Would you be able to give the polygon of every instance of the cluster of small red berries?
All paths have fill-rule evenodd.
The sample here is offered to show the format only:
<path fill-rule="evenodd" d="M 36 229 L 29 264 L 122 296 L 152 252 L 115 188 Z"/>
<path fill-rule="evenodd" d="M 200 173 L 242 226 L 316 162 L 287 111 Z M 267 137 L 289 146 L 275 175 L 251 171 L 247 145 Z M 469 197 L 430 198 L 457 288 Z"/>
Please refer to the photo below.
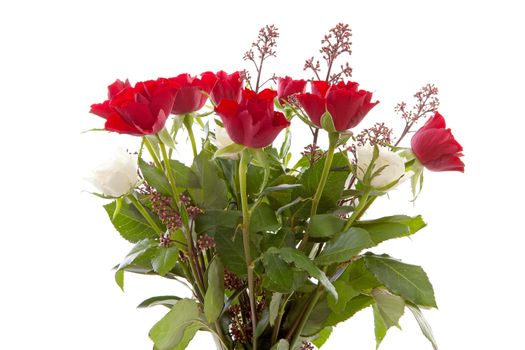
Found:
<path fill-rule="evenodd" d="M 245 281 L 240 278 L 235 274 L 227 270 L 225 270 L 224 275 L 224 284 L 226 289 L 231 290 L 235 290 L 243 288 L 246 284 Z"/>
<path fill-rule="evenodd" d="M 160 219 L 163 224 L 165 224 L 169 232 L 172 232 L 182 226 L 182 222 L 179 214 L 173 209 L 172 205 L 172 201 L 170 197 L 164 196 L 159 193 L 155 191 L 151 196 L 152 209 L 157 215 Z"/>
<path fill-rule="evenodd" d="M 199 250 L 204 251 L 215 247 L 215 239 L 207 234 L 203 234 L 197 241 L 197 246 Z"/>

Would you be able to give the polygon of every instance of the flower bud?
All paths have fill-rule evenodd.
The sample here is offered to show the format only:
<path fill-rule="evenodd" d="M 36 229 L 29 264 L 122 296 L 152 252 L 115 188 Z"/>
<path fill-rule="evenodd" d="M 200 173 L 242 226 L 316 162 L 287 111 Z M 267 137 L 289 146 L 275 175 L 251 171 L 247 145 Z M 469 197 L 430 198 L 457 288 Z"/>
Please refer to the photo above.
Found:
<path fill-rule="evenodd" d="M 226 129 L 218 125 L 217 124 L 215 131 L 216 144 L 218 149 L 219 150 L 231 145 L 234 144 L 233 140 L 231 139 L 226 130 Z M 231 159 L 237 159 L 238 157 L 238 153 L 234 153 L 230 154 L 226 153 L 228 154 L 224 154 L 220 157 L 224 158 Z"/>
<path fill-rule="evenodd" d="M 371 186 L 377 189 L 381 189 L 390 185 L 394 185 L 409 175 L 405 173 L 405 160 L 400 156 L 386 147 L 378 146 L 378 156 L 373 163 L 369 173 Z M 374 151 L 374 147 L 369 145 L 365 145 L 357 147 L 357 178 L 361 181 L 363 181 L 370 165 L 372 162 Z"/>
<path fill-rule="evenodd" d="M 138 169 L 137 160 L 137 156 L 130 154 L 122 148 L 119 148 L 112 154 L 94 170 L 88 179 L 103 195 L 114 197 L 119 197 L 127 193 L 130 189 L 134 187 L 138 180 L 137 173 Z"/>

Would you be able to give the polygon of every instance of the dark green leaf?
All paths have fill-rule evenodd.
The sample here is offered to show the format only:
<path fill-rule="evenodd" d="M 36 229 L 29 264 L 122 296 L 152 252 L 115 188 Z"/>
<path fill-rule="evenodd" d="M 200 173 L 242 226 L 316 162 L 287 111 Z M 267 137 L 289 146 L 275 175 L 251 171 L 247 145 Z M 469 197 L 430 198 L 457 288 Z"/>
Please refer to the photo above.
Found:
<path fill-rule="evenodd" d="M 435 300 L 433 288 L 426 274 L 422 268 L 418 266 L 406 264 L 387 256 L 381 256 L 370 254 L 366 254 L 364 258 L 366 265 L 379 281 L 384 284 L 389 291 L 404 298 L 418 305 L 430 307 L 437 307 Z"/>
<path fill-rule="evenodd" d="M 137 243 L 132 249 L 126 256 L 124 260 L 119 264 L 118 270 L 121 270 L 134 263 L 135 260 L 149 251 L 156 248 L 158 246 L 158 242 L 152 239 L 144 239 Z"/>
<path fill-rule="evenodd" d="M 178 260 L 179 251 L 176 246 L 166 247 L 159 246 L 155 251 L 155 254 L 151 261 L 152 266 L 155 272 L 162 276 L 169 272 L 176 264 Z"/>
<path fill-rule="evenodd" d="M 361 292 L 368 291 L 381 285 L 381 284 L 375 277 L 367 268 L 364 259 L 359 259 L 351 264 L 347 269 L 341 279 L 348 281 L 349 285 L 355 290 Z"/>
<path fill-rule="evenodd" d="M 138 305 L 137 308 L 146 308 L 154 306 L 161 305 L 169 308 L 170 310 L 178 301 L 182 299 L 176 296 L 155 296 L 157 297 L 152 297 L 145 300 Z"/>
<path fill-rule="evenodd" d="M 265 267 L 265 272 L 263 276 L 263 284 L 265 288 L 275 292 L 284 293 L 289 293 L 294 290 L 295 272 L 287 263 L 276 254 L 265 254 L 263 258 L 263 263 Z"/>
<path fill-rule="evenodd" d="M 285 261 L 293 264 L 298 268 L 307 272 L 311 276 L 318 280 L 333 297 L 337 300 L 338 296 L 334 286 L 329 280 L 324 272 L 319 269 L 306 255 L 300 251 L 296 249 L 292 248 L 270 248 L 264 255 L 277 255 Z"/>
<path fill-rule="evenodd" d="M 242 219 L 242 213 L 239 211 L 227 210 L 213 209 L 209 209 L 204 212 L 197 217 L 195 223 L 195 231 L 200 234 L 205 232 L 214 231 L 219 227 L 229 228 L 234 229 L 241 223 Z"/>
<path fill-rule="evenodd" d="M 426 223 L 422 220 L 421 216 L 411 217 L 403 215 L 397 215 L 382 218 L 377 220 L 361 221 L 355 224 L 356 227 L 362 228 L 368 231 L 372 240 L 377 244 L 389 239 L 408 236 L 414 234 L 422 228 L 426 226 Z"/>
<path fill-rule="evenodd" d="M 279 248 L 284 247 L 293 247 L 295 244 L 295 239 L 293 234 L 288 227 L 282 227 L 277 233 L 273 234 L 266 234 L 261 241 L 260 246 L 262 251 L 266 251 L 271 247 Z"/>
<path fill-rule="evenodd" d="M 196 301 L 189 299 L 182 299 L 176 303 L 170 311 L 159 321 L 151 328 L 149 335 L 158 350 L 170 350 L 179 349 L 180 344 L 189 342 L 188 338 L 191 339 L 197 331 L 200 326 L 195 324 L 195 321 L 199 319 L 199 309 Z"/>
<path fill-rule="evenodd" d="M 310 337 L 316 334 L 326 327 L 325 323 L 327 319 L 332 312 L 328 306 L 326 298 L 321 298 L 315 306 L 312 311 L 312 312 L 301 333 L 301 336 Z"/>
<path fill-rule="evenodd" d="M 339 297 L 337 301 L 332 295 L 328 295 L 327 299 L 329 307 L 335 312 L 338 312 L 346 307 L 346 304 L 353 298 L 359 295 L 360 293 L 352 288 L 348 282 L 344 280 L 340 279 L 333 283 Z"/>
<path fill-rule="evenodd" d="M 311 218 L 308 226 L 307 233 L 310 237 L 316 239 L 327 240 L 333 236 L 338 233 L 343 229 L 345 222 L 346 221 L 331 214 L 318 214 L 320 215 L 315 215 Z"/>
<path fill-rule="evenodd" d="M 224 268 L 219 258 L 213 259 L 208 268 L 207 276 L 208 282 L 207 290 L 205 295 L 204 304 L 204 314 L 209 323 L 215 322 L 221 313 L 224 305 Z"/>
<path fill-rule="evenodd" d="M 108 204 L 104 205 L 106 211 L 115 228 L 123 238 L 133 243 L 135 243 L 146 238 L 158 237 L 155 231 L 148 223 L 137 209 L 133 205 L 123 201 L 120 211 L 113 221 L 112 220 L 116 205 L 115 201 Z M 152 218 L 156 216 L 151 213 Z M 158 226 L 161 226 L 160 222 Z"/>
<path fill-rule="evenodd" d="M 216 247 L 216 249 L 225 268 L 242 278 L 247 277 L 247 272 L 242 239 L 242 235 L 240 233 L 234 236 L 219 231 L 214 236 Z"/>
<path fill-rule="evenodd" d="M 197 176 L 200 184 L 200 188 L 190 188 L 188 189 L 193 200 L 203 209 L 224 209 L 227 204 L 227 188 L 223 179 L 219 177 L 219 170 L 215 162 L 211 158 L 211 154 L 204 150 L 194 159 L 192 169 Z"/>
<path fill-rule="evenodd" d="M 346 304 L 346 307 L 338 313 L 332 312 L 328 317 L 326 321 L 326 326 L 333 326 L 352 317 L 357 312 L 373 304 L 374 300 L 370 297 L 362 294 L 352 299 Z"/>
<path fill-rule="evenodd" d="M 274 211 L 269 205 L 265 203 L 261 203 L 254 209 L 251 216 L 250 225 L 250 232 L 254 233 L 258 232 L 273 231 L 277 230 L 280 226 L 279 222 L 278 222 Z"/>
<path fill-rule="evenodd" d="M 163 170 L 151 165 L 139 158 L 139 166 L 144 177 L 147 183 L 154 188 L 160 193 L 167 196 L 172 196 L 171 186 Z M 184 190 L 190 188 L 196 188 L 201 187 L 197 176 L 189 167 L 178 161 L 174 160 L 170 160 L 170 166 L 174 175 L 177 188 Z"/>
<path fill-rule="evenodd" d="M 269 322 L 272 327 L 276 318 L 278 314 L 283 293 L 273 292 L 269 308 Z"/>
<path fill-rule="evenodd" d="M 287 340 L 285 339 L 280 339 L 277 344 L 276 344 L 270 349 L 273 350 L 289 350 L 289 344 Z"/>
<path fill-rule="evenodd" d="M 360 228 L 352 227 L 348 230 L 337 235 L 329 241 L 327 243 L 323 251 L 315 260 L 316 263 L 320 265 L 329 265 L 335 263 L 339 263 L 347 261 L 358 254 L 363 249 L 371 247 L 375 245 L 367 231 Z"/>

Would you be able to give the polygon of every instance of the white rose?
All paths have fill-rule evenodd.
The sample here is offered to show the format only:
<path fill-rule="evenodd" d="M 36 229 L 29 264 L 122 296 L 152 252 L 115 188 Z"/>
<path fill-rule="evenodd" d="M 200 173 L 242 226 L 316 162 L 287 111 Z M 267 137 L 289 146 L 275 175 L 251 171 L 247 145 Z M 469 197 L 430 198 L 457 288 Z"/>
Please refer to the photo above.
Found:
<path fill-rule="evenodd" d="M 129 154 L 127 151 L 121 148 L 117 148 L 114 153 L 111 154 L 92 171 L 91 175 L 88 179 L 102 194 L 114 197 L 119 197 L 127 193 L 130 189 L 134 187 L 138 180 L 137 171 L 138 171 L 137 156 Z"/>
<path fill-rule="evenodd" d="M 215 133 L 216 142 L 218 150 L 222 149 L 233 144 L 234 144 L 234 142 L 229 136 L 225 128 L 222 127 L 216 124 Z M 222 158 L 235 159 L 239 158 L 238 157 L 238 153 L 226 153 L 221 155 Z"/>
<path fill-rule="evenodd" d="M 409 174 L 405 174 L 405 159 L 400 156 L 386 147 L 378 146 L 379 154 L 373 165 L 372 174 L 382 168 L 383 168 L 376 176 L 372 177 L 370 185 L 375 188 L 379 189 L 389 185 L 395 181 L 404 181 Z M 374 147 L 369 145 L 357 146 L 357 179 L 362 180 L 369 167 L 373 157 Z"/>

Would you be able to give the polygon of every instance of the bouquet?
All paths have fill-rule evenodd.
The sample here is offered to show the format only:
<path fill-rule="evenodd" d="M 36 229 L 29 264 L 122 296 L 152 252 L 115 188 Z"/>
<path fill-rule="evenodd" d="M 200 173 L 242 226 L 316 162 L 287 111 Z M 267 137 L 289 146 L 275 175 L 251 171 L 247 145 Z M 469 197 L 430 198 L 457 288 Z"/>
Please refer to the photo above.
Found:
<path fill-rule="evenodd" d="M 96 171 L 93 180 L 99 196 L 113 200 L 104 207 L 117 232 L 134 245 L 116 268 L 115 280 L 122 289 L 125 273 L 152 274 L 171 280 L 184 280 L 194 297 L 155 296 L 141 303 L 140 307 L 160 305 L 167 307 L 167 314 L 151 328 L 149 335 L 157 350 L 185 349 L 197 331 L 210 331 L 218 349 L 312 349 L 325 343 L 335 325 L 348 319 L 361 310 L 370 307 L 373 312 L 377 347 L 407 309 L 414 315 L 423 332 L 436 350 L 437 344 L 420 309 L 437 307 L 432 286 L 422 267 L 405 263 L 386 254 L 378 255 L 366 251 L 386 240 L 413 235 L 426 225 L 421 216 L 410 217 L 393 211 L 391 216 L 376 218 L 366 216 L 367 211 L 377 200 L 406 180 L 411 186 L 414 201 L 422 187 L 424 169 L 432 171 L 463 171 L 462 148 L 446 126 L 444 117 L 438 111 L 437 87 L 429 84 L 416 93 L 414 106 L 400 103 L 395 110 L 406 124 L 396 139 L 392 129 L 384 123 L 377 123 L 371 128 L 359 130 L 358 126 L 377 104 L 370 92 L 359 88 L 359 84 L 348 80 L 353 72 L 347 62 L 336 71 L 338 59 L 351 53 L 351 31 L 348 25 L 338 24 L 322 39 L 321 60 L 307 59 L 304 69 L 314 75 L 309 81 L 273 76 L 263 82 L 263 64 L 274 55 L 279 31 L 275 26 L 265 26 L 243 58 L 255 66 L 254 79 L 248 71 L 187 74 L 136 83 L 118 80 L 108 87 L 108 100 L 91 106 L 91 112 L 105 119 L 104 130 L 141 137 L 141 145 L 137 152 L 120 151 L 109 165 Z M 185 164 L 173 158 L 183 133 L 189 138 L 193 154 L 192 164 Z M 296 135 L 291 124 L 306 124 L 312 135 Z M 290 151 L 295 141 L 305 148 L 299 155 Z M 404 138 L 414 131 L 408 148 L 403 146 Z M 320 149 L 321 137 L 328 141 L 327 149 Z M 414 127 L 423 118 L 426 123 L 415 132 Z"/>

